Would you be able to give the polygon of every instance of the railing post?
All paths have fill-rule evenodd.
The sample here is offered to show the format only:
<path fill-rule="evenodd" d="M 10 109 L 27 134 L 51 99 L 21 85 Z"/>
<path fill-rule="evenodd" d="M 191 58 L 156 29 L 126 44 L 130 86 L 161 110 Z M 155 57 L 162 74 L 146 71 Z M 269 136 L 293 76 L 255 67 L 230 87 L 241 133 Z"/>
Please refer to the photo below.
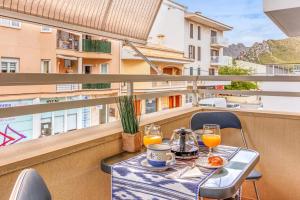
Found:
<path fill-rule="evenodd" d="M 133 94 L 133 82 L 127 82 L 127 96 L 132 96 Z"/>
<path fill-rule="evenodd" d="M 192 105 L 194 106 L 198 106 L 199 105 L 198 102 L 198 94 L 197 89 L 198 91 L 197 82 L 199 81 L 195 80 L 193 82 L 193 100 Z"/>

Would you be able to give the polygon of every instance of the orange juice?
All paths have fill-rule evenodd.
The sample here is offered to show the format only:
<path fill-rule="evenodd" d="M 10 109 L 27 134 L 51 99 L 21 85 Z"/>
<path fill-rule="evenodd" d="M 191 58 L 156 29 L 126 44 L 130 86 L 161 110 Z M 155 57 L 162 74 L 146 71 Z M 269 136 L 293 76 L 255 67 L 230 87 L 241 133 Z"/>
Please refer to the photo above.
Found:
<path fill-rule="evenodd" d="M 161 144 L 162 142 L 162 137 L 158 135 L 147 135 L 143 137 L 143 142 L 145 146 L 152 144 Z"/>
<path fill-rule="evenodd" d="M 208 147 L 215 147 L 221 144 L 221 136 L 216 134 L 205 134 L 203 135 L 202 136 L 202 140 L 204 144 Z"/>

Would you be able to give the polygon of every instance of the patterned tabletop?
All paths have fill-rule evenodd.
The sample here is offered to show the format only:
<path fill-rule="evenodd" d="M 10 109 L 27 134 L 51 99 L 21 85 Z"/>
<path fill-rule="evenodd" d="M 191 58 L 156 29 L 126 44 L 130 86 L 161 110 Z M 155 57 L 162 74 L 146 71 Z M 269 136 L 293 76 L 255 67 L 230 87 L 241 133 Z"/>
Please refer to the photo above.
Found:
<path fill-rule="evenodd" d="M 200 186 L 212 175 L 217 171 L 214 169 L 199 168 L 204 175 L 198 178 L 180 179 L 170 179 L 165 176 L 183 168 L 195 161 L 177 161 L 175 166 L 163 172 L 156 172 L 150 171 L 141 165 L 141 161 L 146 158 L 146 154 L 142 152 L 142 154 L 116 164 L 112 165 L 112 200 L 119 200 L 176 200 L 174 199 L 183 200 L 196 199 L 200 196 L 199 191 Z M 221 156 L 229 160 L 240 150 L 240 148 L 221 145 L 214 149 L 214 154 Z M 207 156 L 207 148 L 201 147 L 199 156 Z"/>

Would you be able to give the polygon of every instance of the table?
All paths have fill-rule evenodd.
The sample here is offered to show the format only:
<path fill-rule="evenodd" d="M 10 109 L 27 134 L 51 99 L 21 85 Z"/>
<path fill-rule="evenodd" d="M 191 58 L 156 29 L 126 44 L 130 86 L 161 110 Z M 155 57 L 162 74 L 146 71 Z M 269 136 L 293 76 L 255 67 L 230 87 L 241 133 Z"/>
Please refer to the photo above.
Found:
<path fill-rule="evenodd" d="M 221 169 L 222 170 L 217 171 L 204 182 L 200 187 L 200 191 L 201 197 L 217 199 L 222 199 L 229 198 L 235 194 L 241 186 L 243 182 L 259 161 L 259 153 L 255 151 L 248 149 L 242 149 L 236 153 L 226 166 Z M 140 154 L 146 150 L 142 150 L 142 152 L 133 153 L 129 153 L 125 152 L 119 154 L 105 159 L 101 161 L 101 167 L 102 171 L 107 172 L 105 173 L 111 174 L 111 166 L 116 163 L 126 160 Z"/>

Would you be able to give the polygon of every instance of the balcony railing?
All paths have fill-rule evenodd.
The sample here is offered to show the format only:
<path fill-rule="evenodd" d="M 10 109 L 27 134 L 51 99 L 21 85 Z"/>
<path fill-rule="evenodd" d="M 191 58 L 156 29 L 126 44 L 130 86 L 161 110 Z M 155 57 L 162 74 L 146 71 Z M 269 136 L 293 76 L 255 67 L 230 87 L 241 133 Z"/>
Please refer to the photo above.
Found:
<path fill-rule="evenodd" d="M 153 82 L 152 85 L 153 88 L 178 88 L 187 87 L 187 82 L 182 81 L 178 82 L 174 81 L 169 81 L 165 82 Z"/>
<path fill-rule="evenodd" d="M 83 83 L 81 84 L 98 84 L 100 79 L 102 83 L 120 83 L 124 82 L 128 84 L 127 91 L 128 94 L 133 94 L 134 90 L 133 86 L 133 82 L 165 82 L 170 81 L 174 82 L 179 81 L 191 81 L 194 83 L 192 89 L 173 90 L 146 93 L 137 95 L 137 99 L 144 99 L 155 98 L 163 96 L 171 96 L 192 93 L 194 96 L 194 104 L 197 105 L 197 96 L 203 94 L 217 94 L 240 95 L 280 96 L 291 97 L 300 97 L 300 92 L 272 91 L 255 91 L 225 90 L 203 89 L 199 89 L 198 85 L 199 81 L 242 81 L 265 82 L 300 82 L 300 76 L 182 76 L 160 75 L 111 75 L 93 74 L 89 75 L 81 74 L 34 74 L 20 73 L 18 74 L 0 74 L 0 86 L 12 86 L 35 85 L 42 85 L 61 84 L 66 85 Z M 115 97 L 106 97 L 101 98 L 82 100 L 77 100 L 69 102 L 60 102 L 53 104 L 44 104 L 20 106 L 0 109 L 0 118 L 10 117 L 31 114 L 62 110 L 107 104 L 115 103 Z"/>
<path fill-rule="evenodd" d="M 232 57 L 226 56 L 211 56 L 211 65 L 224 66 L 231 66 L 232 64 Z"/>
<path fill-rule="evenodd" d="M 80 90 L 80 84 L 58 84 L 56 87 L 56 91 L 59 92 L 67 92 L 76 91 Z"/>
<path fill-rule="evenodd" d="M 228 42 L 225 38 L 216 36 L 212 36 L 211 39 L 211 45 L 215 46 L 224 47 L 228 46 Z"/>
<path fill-rule="evenodd" d="M 102 89 L 107 89 L 111 88 L 111 83 L 95 83 L 93 84 L 89 83 L 85 83 L 87 84 L 82 84 L 82 89 L 89 89 L 93 90 Z"/>
<path fill-rule="evenodd" d="M 111 53 L 111 42 L 102 40 L 95 40 L 87 39 L 83 39 L 82 44 L 83 45 L 82 48 L 84 52 L 89 52 L 106 53 Z"/>

